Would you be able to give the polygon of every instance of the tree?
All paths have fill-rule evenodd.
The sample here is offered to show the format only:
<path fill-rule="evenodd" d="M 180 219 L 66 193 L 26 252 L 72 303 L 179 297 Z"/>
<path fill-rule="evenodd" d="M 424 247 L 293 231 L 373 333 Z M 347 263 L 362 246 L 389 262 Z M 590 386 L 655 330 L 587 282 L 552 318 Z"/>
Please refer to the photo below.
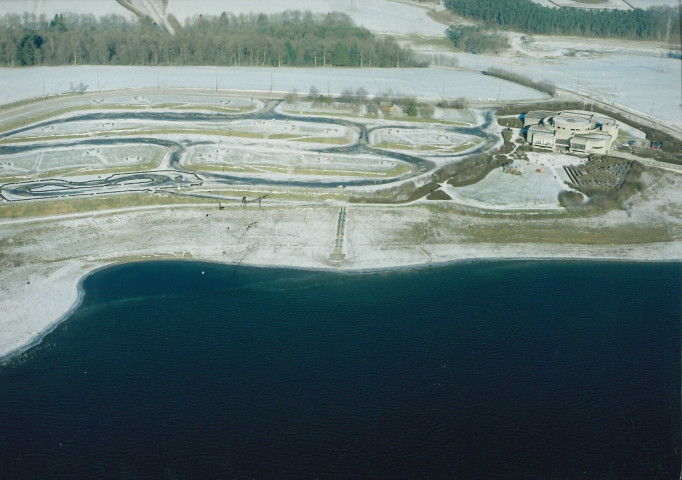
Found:
<path fill-rule="evenodd" d="M 355 94 L 356 98 L 359 103 L 363 105 L 367 102 L 368 98 L 368 92 L 364 87 L 360 87 L 356 90 Z"/>
<path fill-rule="evenodd" d="M 351 66 L 350 51 L 349 47 L 344 43 L 340 42 L 334 46 L 332 54 L 332 61 L 334 66 Z"/>
<path fill-rule="evenodd" d="M 285 103 L 291 104 L 295 104 L 298 103 L 298 99 L 299 99 L 298 93 L 296 89 L 294 89 L 286 95 L 284 99 Z"/>
<path fill-rule="evenodd" d="M 56 15 L 49 21 L 31 14 L 5 16 L 0 24 L 0 64 L 21 65 L 62 65 L 70 63 L 146 65 L 150 64 L 181 65 L 287 65 L 389 66 L 414 64 L 410 52 L 397 46 L 396 42 L 385 37 L 377 38 L 364 28 L 355 27 L 345 14 L 322 15 L 309 12 L 285 12 L 271 15 L 236 15 L 225 13 L 218 17 L 200 16 L 186 20 L 182 25 L 174 18 L 170 19 L 175 34 L 171 35 L 159 28 L 147 17 L 134 23 L 119 15 L 108 15 L 98 19 L 91 15 Z"/>
<path fill-rule="evenodd" d="M 19 65 L 30 66 L 35 64 L 35 49 L 40 48 L 43 42 L 42 37 L 34 33 L 32 33 L 24 36 L 20 43 L 17 54 L 17 60 Z"/>
<path fill-rule="evenodd" d="M 423 118 L 432 118 L 434 114 L 435 110 L 434 106 L 430 104 L 423 104 L 418 107 L 419 116 Z"/>
<path fill-rule="evenodd" d="M 296 64 L 297 56 L 297 50 L 289 40 L 288 39 L 285 43 L 285 48 L 287 53 L 288 59 L 288 64 L 290 65 L 294 65 Z"/>
<path fill-rule="evenodd" d="M 310 87 L 309 94 L 309 99 L 314 103 L 317 99 L 319 95 L 319 90 L 314 85 Z"/>
<path fill-rule="evenodd" d="M 406 112 L 409 117 L 416 117 L 418 114 L 418 108 L 416 100 L 413 98 L 409 98 L 407 101 L 406 108 Z"/>

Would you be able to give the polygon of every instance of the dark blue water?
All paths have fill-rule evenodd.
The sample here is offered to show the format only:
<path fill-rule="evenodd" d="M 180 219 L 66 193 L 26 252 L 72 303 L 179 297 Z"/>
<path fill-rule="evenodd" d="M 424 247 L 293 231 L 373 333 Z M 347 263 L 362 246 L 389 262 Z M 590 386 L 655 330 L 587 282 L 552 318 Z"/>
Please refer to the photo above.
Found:
<path fill-rule="evenodd" d="M 430 479 L 678 479 L 680 472 L 680 364 L 681 264 L 642 264 L 558 262 L 472 263 L 429 269 L 369 274 L 339 274 L 284 270 L 224 267 L 207 264 L 160 262 L 113 267 L 90 276 L 84 283 L 86 295 L 83 305 L 39 346 L 0 368 L 0 478 L 21 478 Z"/>

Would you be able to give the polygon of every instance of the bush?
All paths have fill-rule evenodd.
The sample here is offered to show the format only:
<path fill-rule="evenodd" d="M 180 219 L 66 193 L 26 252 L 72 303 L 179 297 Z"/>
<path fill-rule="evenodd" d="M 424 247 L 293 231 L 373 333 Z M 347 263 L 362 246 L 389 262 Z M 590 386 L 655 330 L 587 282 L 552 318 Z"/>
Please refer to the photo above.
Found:
<path fill-rule="evenodd" d="M 573 208 L 578 206 L 582 204 L 585 198 L 583 194 L 573 191 L 565 190 L 560 192 L 558 196 L 558 200 L 561 206 L 565 208 Z"/>
<path fill-rule="evenodd" d="M 434 114 L 435 110 L 434 106 L 430 104 L 421 104 L 418 108 L 418 112 L 420 117 L 425 118 L 432 118 Z"/>
<path fill-rule="evenodd" d="M 299 97 L 296 89 L 295 89 L 291 92 L 287 93 L 287 94 L 284 99 L 284 102 L 288 104 L 293 104 L 298 103 Z"/>

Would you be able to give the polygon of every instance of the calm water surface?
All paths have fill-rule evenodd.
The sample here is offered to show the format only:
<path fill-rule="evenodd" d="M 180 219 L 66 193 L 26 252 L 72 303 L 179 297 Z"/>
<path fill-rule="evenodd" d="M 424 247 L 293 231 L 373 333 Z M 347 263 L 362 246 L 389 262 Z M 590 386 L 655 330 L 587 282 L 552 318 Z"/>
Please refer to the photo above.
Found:
<path fill-rule="evenodd" d="M 571 262 L 464 263 L 439 268 L 367 274 L 310 273 L 306 271 L 226 267 L 202 263 L 158 262 L 116 266 L 93 275 L 84 282 L 86 295 L 82 306 L 36 348 L 0 367 L 0 478 L 21 478 L 430 479 L 483 478 L 574 479 L 678 479 L 680 472 L 680 359 L 681 265 Z"/>

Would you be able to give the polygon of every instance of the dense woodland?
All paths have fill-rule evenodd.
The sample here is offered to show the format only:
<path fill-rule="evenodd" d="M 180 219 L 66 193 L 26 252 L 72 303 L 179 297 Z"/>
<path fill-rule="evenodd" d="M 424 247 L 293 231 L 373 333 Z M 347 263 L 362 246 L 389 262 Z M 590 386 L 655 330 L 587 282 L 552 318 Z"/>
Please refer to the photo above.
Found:
<path fill-rule="evenodd" d="M 81 64 L 112 65 L 163 65 L 320 66 L 393 67 L 414 66 L 411 52 L 400 47 L 391 37 L 377 38 L 367 29 L 355 26 L 347 15 L 338 13 L 317 14 L 289 11 L 280 14 L 268 15 L 232 15 L 224 13 L 218 17 L 198 17 L 181 25 L 171 16 L 176 32 L 173 36 L 158 28 L 148 19 L 132 22 L 121 16 L 111 15 L 97 19 L 92 15 L 57 15 L 50 20 L 29 14 L 4 16 L 0 21 L 0 64 L 15 66 Z"/>
<path fill-rule="evenodd" d="M 545 7 L 527 0 L 444 0 L 445 6 L 458 15 L 482 21 L 487 24 L 505 29 L 518 30 L 529 33 L 621 38 L 626 39 L 644 39 L 665 40 L 670 20 L 670 41 L 679 42 L 680 34 L 680 18 L 676 8 L 668 7 L 628 10 L 607 10 L 583 9 L 567 7 L 555 8 Z"/>

